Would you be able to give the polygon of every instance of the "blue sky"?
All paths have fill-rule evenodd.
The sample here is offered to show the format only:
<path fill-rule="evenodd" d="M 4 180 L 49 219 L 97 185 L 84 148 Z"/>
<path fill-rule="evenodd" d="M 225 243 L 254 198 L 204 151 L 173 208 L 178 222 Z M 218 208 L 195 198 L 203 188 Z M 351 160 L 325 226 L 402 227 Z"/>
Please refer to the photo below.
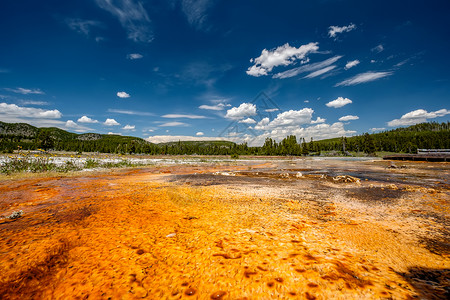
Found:
<path fill-rule="evenodd" d="M 351 1 L 327 0 L 309 1 L 129 0 L 95 0 L 61 1 L 3 0 L 0 7 L 0 122 L 24 122 L 41 127 L 55 126 L 73 132 L 114 133 L 142 137 L 154 142 L 173 140 L 226 139 L 258 145 L 268 136 L 279 140 L 291 134 L 314 140 L 373 132 L 428 121 L 448 121 L 450 117 L 450 3 L 446 1 Z"/>

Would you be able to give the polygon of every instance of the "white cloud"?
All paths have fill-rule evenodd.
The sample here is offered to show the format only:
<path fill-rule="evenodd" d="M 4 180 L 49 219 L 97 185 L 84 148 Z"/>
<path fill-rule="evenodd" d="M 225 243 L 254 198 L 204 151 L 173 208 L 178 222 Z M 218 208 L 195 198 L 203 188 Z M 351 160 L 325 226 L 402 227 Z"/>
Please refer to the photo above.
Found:
<path fill-rule="evenodd" d="M 167 114 L 160 117 L 165 118 L 180 118 L 197 119 L 204 119 L 207 117 L 199 115 L 177 114 Z"/>
<path fill-rule="evenodd" d="M 55 109 L 53 110 L 47 110 L 36 108 L 24 107 L 18 106 L 15 104 L 0 103 L 0 116 L 5 117 L 12 116 L 26 118 L 49 119 L 58 119 L 62 117 L 61 112 Z"/>
<path fill-rule="evenodd" d="M 374 132 L 379 131 L 383 131 L 387 129 L 383 127 L 384 128 L 371 128 L 370 131 Z"/>
<path fill-rule="evenodd" d="M 225 109 L 225 107 L 227 107 L 232 106 L 229 104 L 219 103 L 215 105 L 200 105 L 199 107 L 200 109 L 209 110 L 220 111 Z"/>
<path fill-rule="evenodd" d="M 97 120 L 92 119 L 86 116 L 84 116 L 80 117 L 77 121 L 77 122 L 82 123 L 99 123 L 99 121 Z"/>
<path fill-rule="evenodd" d="M 293 77 L 298 75 L 302 73 L 311 72 L 322 69 L 326 67 L 331 65 L 341 58 L 343 57 L 341 56 L 335 56 L 320 62 L 305 65 L 298 67 L 273 75 L 273 78 L 277 78 L 282 79 Z"/>
<path fill-rule="evenodd" d="M 347 70 L 359 64 L 361 62 L 358 60 L 354 60 L 352 61 L 348 61 L 346 65 L 345 64 L 345 69 Z"/>
<path fill-rule="evenodd" d="M 268 112 L 272 112 L 279 111 L 279 109 L 277 108 L 273 108 L 269 109 L 266 109 L 263 111 Z"/>
<path fill-rule="evenodd" d="M 349 32 L 355 29 L 356 29 L 356 25 L 351 23 L 349 25 L 345 26 L 330 26 L 329 29 L 328 33 L 329 37 L 337 39 L 337 34 L 339 34 L 345 32 Z"/>
<path fill-rule="evenodd" d="M 296 127 L 303 124 L 307 124 L 311 122 L 312 115 L 314 111 L 310 108 L 305 108 L 300 110 L 291 110 L 278 114 L 276 118 L 270 122 L 268 118 L 263 119 L 253 128 L 256 130 L 263 130 L 268 131 L 266 130 L 286 129 L 290 127 Z"/>
<path fill-rule="evenodd" d="M 65 20 L 65 21 L 69 28 L 77 32 L 86 36 L 90 36 L 89 35 L 93 27 L 104 27 L 102 23 L 97 21 L 91 20 L 87 20 L 75 18 L 69 18 Z"/>
<path fill-rule="evenodd" d="M 427 122 L 428 119 L 431 119 L 444 116 L 450 114 L 450 111 L 446 109 L 442 109 L 437 111 L 431 112 L 427 112 L 426 110 L 422 109 L 419 109 L 412 111 L 403 115 L 400 119 L 395 119 L 387 123 L 389 127 L 404 126 L 412 125 L 420 123 Z"/>
<path fill-rule="evenodd" d="M 161 127 L 177 127 L 184 126 L 182 127 L 189 126 L 189 124 L 181 122 L 174 121 L 176 122 L 167 122 L 160 125 L 158 126 Z"/>
<path fill-rule="evenodd" d="M 93 129 L 83 126 L 82 126 L 78 124 L 72 120 L 68 120 L 67 122 L 66 120 L 65 127 L 67 129 L 72 130 L 76 132 L 86 132 L 91 130 Z"/>
<path fill-rule="evenodd" d="M 279 66 L 287 66 L 294 63 L 299 60 L 304 63 L 307 62 L 307 55 L 311 53 L 315 53 L 319 48 L 317 43 L 311 43 L 303 45 L 298 48 L 292 47 L 287 43 L 284 45 L 271 50 L 264 49 L 259 57 L 258 57 L 249 61 L 255 64 L 249 68 L 246 72 L 249 75 L 257 77 L 265 75 L 272 71 L 273 68 Z"/>
<path fill-rule="evenodd" d="M 327 103 L 326 102 L 326 106 L 330 107 L 339 108 L 351 103 L 353 101 L 347 98 L 339 97 L 338 98 L 334 100 Z"/>
<path fill-rule="evenodd" d="M 381 52 L 385 49 L 384 48 L 382 44 L 380 44 L 371 49 L 372 52 L 380 53 Z"/>
<path fill-rule="evenodd" d="M 240 123 L 249 124 L 253 124 L 257 123 L 254 119 L 250 118 L 245 119 L 238 122 Z"/>
<path fill-rule="evenodd" d="M 115 120 L 115 119 L 107 118 L 105 122 L 103 124 L 107 126 L 117 126 L 121 124 L 119 123 Z"/>
<path fill-rule="evenodd" d="M 148 141 L 154 143 L 179 142 L 177 141 L 218 141 L 231 140 L 223 137 L 214 137 L 194 136 L 178 136 L 162 135 L 160 136 L 151 136 L 146 139 Z"/>
<path fill-rule="evenodd" d="M 27 100 L 19 100 L 19 103 L 22 105 L 31 105 L 44 106 L 49 105 L 49 102 L 43 101 Z"/>
<path fill-rule="evenodd" d="M 118 19 L 122 26 L 127 32 L 127 37 L 135 42 L 151 42 L 153 39 L 153 34 L 151 28 L 151 22 L 146 11 L 143 6 L 142 2 L 137 2 L 133 0 L 118 0 L 114 1 L 108 0 L 96 0 L 97 5 L 101 8 L 109 12 Z"/>
<path fill-rule="evenodd" d="M 327 120 L 320 117 L 319 116 L 316 120 L 312 120 L 311 123 L 312 124 L 318 124 L 323 123 Z"/>
<path fill-rule="evenodd" d="M 207 11 L 210 8 L 214 1 L 208 0 L 181 0 L 181 6 L 182 10 L 186 17 L 190 25 L 198 29 L 202 29 L 206 27 Z"/>
<path fill-rule="evenodd" d="M 311 73 L 304 77 L 305 78 L 313 78 L 319 76 L 332 70 L 336 68 L 335 64 L 316 71 Z"/>
<path fill-rule="evenodd" d="M 112 109 L 108 109 L 107 111 L 111 113 L 123 114 L 130 115 L 150 116 L 155 116 L 155 114 L 147 112 L 135 111 L 130 110 Z"/>
<path fill-rule="evenodd" d="M 341 82 L 336 84 L 335 87 L 340 86 L 348 86 L 355 85 L 367 82 L 373 81 L 392 75 L 393 73 L 392 71 L 384 72 L 374 72 L 368 71 L 370 72 L 361 73 L 354 76 Z"/>
<path fill-rule="evenodd" d="M 360 118 L 357 116 L 351 115 L 347 115 L 345 116 L 344 116 L 340 118 L 339 117 L 339 121 L 345 122 L 346 121 L 357 120 Z"/>
<path fill-rule="evenodd" d="M 117 96 L 120 98 L 128 98 L 131 96 L 127 93 L 122 91 L 123 92 L 117 92 Z"/>
<path fill-rule="evenodd" d="M 198 132 L 197 131 L 196 136 L 202 136 L 205 134 L 202 132 Z"/>
<path fill-rule="evenodd" d="M 129 124 L 126 125 L 121 129 L 125 130 L 134 131 L 135 129 L 135 125 L 127 125 Z"/>
<path fill-rule="evenodd" d="M 121 136 L 123 134 L 120 133 L 108 132 L 108 135 L 117 135 Z"/>
<path fill-rule="evenodd" d="M 225 118 L 227 118 L 233 120 L 239 120 L 248 117 L 256 115 L 256 107 L 254 104 L 248 103 L 243 103 L 238 107 L 234 107 L 228 110 L 227 111 Z"/>
<path fill-rule="evenodd" d="M 128 54 L 127 57 L 127 59 L 134 60 L 143 58 L 143 55 L 142 55 L 138 53 L 131 53 L 133 54 Z"/>
<path fill-rule="evenodd" d="M 19 87 L 20 88 L 13 89 L 9 88 L 5 88 L 5 90 L 12 92 L 26 95 L 29 94 L 45 94 L 44 92 L 39 89 L 27 89 Z"/>

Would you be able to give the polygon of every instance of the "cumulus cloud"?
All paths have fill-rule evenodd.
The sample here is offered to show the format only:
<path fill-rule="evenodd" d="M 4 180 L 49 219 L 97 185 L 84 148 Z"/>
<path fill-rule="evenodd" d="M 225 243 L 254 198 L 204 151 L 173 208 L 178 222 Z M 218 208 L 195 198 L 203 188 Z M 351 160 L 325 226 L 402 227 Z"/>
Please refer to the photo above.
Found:
<path fill-rule="evenodd" d="M 337 38 L 337 34 L 339 34 L 345 32 L 349 32 L 355 29 L 356 29 L 356 25 L 351 23 L 349 25 L 345 26 L 330 26 L 328 32 L 329 37 L 332 38 Z"/>
<path fill-rule="evenodd" d="M 202 136 L 205 134 L 202 132 L 198 132 L 197 131 L 196 136 Z"/>
<path fill-rule="evenodd" d="M 105 122 L 103 124 L 106 126 L 118 126 L 121 124 L 119 123 L 114 119 L 108 118 L 107 118 Z"/>
<path fill-rule="evenodd" d="M 133 131 L 135 130 L 135 125 L 127 125 L 129 124 L 125 125 L 122 129 L 124 130 Z"/>
<path fill-rule="evenodd" d="M 122 91 L 121 92 L 117 92 L 117 96 L 120 98 L 128 98 L 131 96 L 127 93 Z"/>
<path fill-rule="evenodd" d="M 94 119 L 92 119 L 86 116 L 84 116 L 80 117 L 77 121 L 77 122 L 82 123 L 99 123 L 99 121 Z"/>
<path fill-rule="evenodd" d="M 374 72 L 368 71 L 370 72 L 361 73 L 354 76 L 350 78 L 336 84 L 335 87 L 340 86 L 348 86 L 355 85 L 368 82 L 373 81 L 392 75 L 393 73 L 392 71 L 382 72 Z"/>
<path fill-rule="evenodd" d="M 295 126 L 298 126 L 303 124 L 307 124 L 311 122 L 312 115 L 314 111 L 310 108 L 306 108 L 299 110 L 291 110 L 278 114 L 276 118 L 269 122 L 269 119 L 267 118 L 262 119 L 254 128 L 256 130 L 263 130 L 268 131 L 266 130 L 284 129 Z"/>
<path fill-rule="evenodd" d="M 199 115 L 183 114 L 167 114 L 160 117 L 165 118 L 180 118 L 197 119 L 204 119 L 207 117 Z"/>
<path fill-rule="evenodd" d="M 238 122 L 240 123 L 249 124 L 253 124 L 257 123 L 254 119 L 250 118 L 245 119 Z"/>
<path fill-rule="evenodd" d="M 167 122 L 159 125 L 159 127 L 180 127 L 180 126 L 182 127 L 189 126 L 189 124 L 181 122 L 174 121 L 176 122 Z"/>
<path fill-rule="evenodd" d="M 255 105 L 250 103 L 243 103 L 238 107 L 234 107 L 228 110 L 227 111 L 225 118 L 227 118 L 233 120 L 240 120 L 246 117 L 248 117 L 256 115 L 256 110 L 257 110 Z"/>
<path fill-rule="evenodd" d="M 225 107 L 227 107 L 232 106 L 229 104 L 219 103 L 215 105 L 200 105 L 199 108 L 202 109 L 207 110 L 220 111 L 225 109 Z"/>
<path fill-rule="evenodd" d="M 127 59 L 134 60 L 143 58 L 143 55 L 142 55 L 138 53 L 131 53 L 133 54 L 128 54 L 127 57 Z"/>
<path fill-rule="evenodd" d="M 153 39 L 153 34 L 151 28 L 151 22 L 146 11 L 143 6 L 142 2 L 138 2 L 133 0 L 118 0 L 114 1 L 108 0 L 95 0 L 98 6 L 112 14 L 112 15 L 118 19 L 122 26 L 127 32 L 127 37 L 135 42 L 151 42 Z"/>
<path fill-rule="evenodd" d="M 312 119 L 311 124 L 318 124 L 323 123 L 327 120 L 326 119 L 319 117 L 315 120 L 313 120 Z"/>
<path fill-rule="evenodd" d="M 335 64 L 316 71 L 311 73 L 304 77 L 305 78 L 312 78 L 317 77 L 330 71 L 336 68 Z"/>
<path fill-rule="evenodd" d="M 354 60 L 352 61 L 348 61 L 345 66 L 346 71 L 347 70 L 359 64 L 361 62 L 358 60 Z"/>
<path fill-rule="evenodd" d="M 360 118 L 357 116 L 351 115 L 347 115 L 345 116 L 344 116 L 340 118 L 339 117 L 339 121 L 345 122 L 346 121 L 357 120 Z"/>
<path fill-rule="evenodd" d="M 65 127 L 67 129 L 72 130 L 76 132 L 86 132 L 93 129 L 83 126 L 82 126 L 78 124 L 72 120 L 68 120 L 67 122 L 66 120 Z"/>
<path fill-rule="evenodd" d="M 326 102 L 326 106 L 335 108 L 339 108 L 351 103 L 353 101 L 347 98 L 339 97 L 338 98 L 334 100 L 327 103 Z"/>
<path fill-rule="evenodd" d="M 384 48 L 382 44 L 380 44 L 371 49 L 372 52 L 380 53 L 381 52 L 385 49 Z"/>
<path fill-rule="evenodd" d="M 25 95 L 30 94 L 45 94 L 44 92 L 39 89 L 29 89 L 18 87 L 20 88 L 13 89 L 9 88 L 5 88 L 5 90 L 12 92 L 21 94 Z"/>
<path fill-rule="evenodd" d="M 15 104 L 0 103 L 0 116 L 5 117 L 11 116 L 27 118 L 50 119 L 58 119 L 62 117 L 61 112 L 56 109 L 52 110 L 46 110 L 38 108 L 22 107 Z"/>
<path fill-rule="evenodd" d="M 318 71 L 317 70 L 323 69 L 331 65 L 343 57 L 341 56 L 335 56 L 320 62 L 308 64 L 298 67 L 273 75 L 273 78 L 285 79 L 286 78 L 294 77 L 302 73 Z"/>
<path fill-rule="evenodd" d="M 412 111 L 403 115 L 400 119 L 395 119 L 389 122 L 388 121 L 388 126 L 392 127 L 401 126 L 407 126 L 425 122 L 429 119 L 433 119 L 438 117 L 442 117 L 446 115 L 450 114 L 450 111 L 446 109 L 442 109 L 437 111 L 431 112 L 427 112 L 426 110 L 422 109 L 419 109 Z"/>
<path fill-rule="evenodd" d="M 249 68 L 246 72 L 248 75 L 257 77 L 265 75 L 272 71 L 273 68 L 279 66 L 287 66 L 292 64 L 299 60 L 303 63 L 305 63 L 308 61 L 307 56 L 308 54 L 317 52 L 319 48 L 317 43 L 310 42 L 309 44 L 303 45 L 298 48 L 292 47 L 287 43 L 274 49 L 270 50 L 264 49 L 259 57 L 258 57 L 249 61 L 255 64 Z"/>

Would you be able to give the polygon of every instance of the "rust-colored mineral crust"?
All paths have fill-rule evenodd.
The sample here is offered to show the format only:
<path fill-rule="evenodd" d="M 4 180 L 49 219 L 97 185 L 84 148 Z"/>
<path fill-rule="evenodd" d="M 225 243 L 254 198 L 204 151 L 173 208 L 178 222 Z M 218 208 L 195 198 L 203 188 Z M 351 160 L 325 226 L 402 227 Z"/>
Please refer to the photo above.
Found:
<path fill-rule="evenodd" d="M 290 170 L 284 166 L 269 164 L 238 163 L 226 167 L 204 166 L 179 166 L 122 171 L 86 176 L 5 180 L 0 182 L 0 238 L 0 299 L 309 299 L 411 299 L 418 297 L 429 299 L 446 299 L 450 288 L 448 163 L 439 164 L 445 170 L 437 175 L 440 184 L 424 186 L 406 181 L 395 182 L 360 178 L 354 172 L 346 177 L 324 176 L 293 165 Z M 379 163 L 362 166 L 371 172 L 391 173 Z M 13 219 L 5 218 L 18 209 L 24 211 L 21 217 Z M 429 172 L 426 164 L 413 167 Z M 333 178 L 348 178 L 352 180 L 333 180 Z"/>

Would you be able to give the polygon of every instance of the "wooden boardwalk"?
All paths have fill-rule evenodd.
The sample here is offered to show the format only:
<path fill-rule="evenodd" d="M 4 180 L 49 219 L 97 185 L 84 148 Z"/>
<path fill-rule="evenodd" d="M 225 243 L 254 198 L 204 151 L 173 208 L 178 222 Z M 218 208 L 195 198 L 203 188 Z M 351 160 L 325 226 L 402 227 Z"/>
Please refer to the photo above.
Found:
<path fill-rule="evenodd" d="M 419 161 L 440 162 L 450 162 L 450 154 L 395 154 L 397 155 L 392 155 L 384 156 L 383 159 L 386 160 L 401 160 L 406 161 L 404 160 L 415 161 Z"/>

